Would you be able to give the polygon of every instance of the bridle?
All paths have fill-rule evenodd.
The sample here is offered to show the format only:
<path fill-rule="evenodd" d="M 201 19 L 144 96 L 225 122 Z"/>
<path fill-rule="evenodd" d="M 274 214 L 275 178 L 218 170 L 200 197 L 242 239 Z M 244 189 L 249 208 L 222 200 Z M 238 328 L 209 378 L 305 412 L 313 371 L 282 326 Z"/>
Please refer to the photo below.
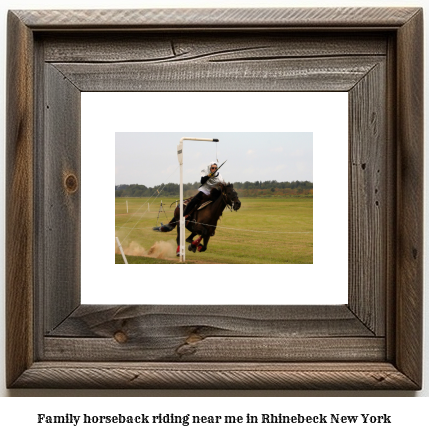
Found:
<path fill-rule="evenodd" d="M 228 199 L 227 195 L 226 190 L 227 185 L 222 185 L 221 191 L 222 193 L 222 198 L 225 203 L 226 207 L 230 209 L 231 213 L 233 210 L 234 206 L 234 202 L 235 201 L 231 200 L 231 204 L 228 203 Z M 235 193 L 237 195 L 234 189 L 233 190 Z"/>

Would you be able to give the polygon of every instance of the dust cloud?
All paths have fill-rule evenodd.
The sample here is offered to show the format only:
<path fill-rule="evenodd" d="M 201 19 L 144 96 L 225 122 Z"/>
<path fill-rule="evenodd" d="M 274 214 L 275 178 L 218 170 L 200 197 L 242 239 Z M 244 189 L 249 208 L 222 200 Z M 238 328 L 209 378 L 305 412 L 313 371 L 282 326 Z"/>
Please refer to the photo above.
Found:
<path fill-rule="evenodd" d="M 176 244 L 174 240 L 167 241 L 156 241 L 147 251 L 145 248 L 135 241 L 131 241 L 130 243 L 122 242 L 122 247 L 124 251 L 125 255 L 134 256 L 144 256 L 161 259 L 174 258 L 176 253 Z M 115 253 L 120 254 L 119 247 L 115 243 Z"/>
<path fill-rule="evenodd" d="M 155 244 L 149 249 L 148 254 L 150 256 L 162 259 L 164 258 L 168 258 L 175 257 L 176 253 L 176 245 L 174 241 L 175 240 L 171 241 L 161 241 L 155 242 Z"/>

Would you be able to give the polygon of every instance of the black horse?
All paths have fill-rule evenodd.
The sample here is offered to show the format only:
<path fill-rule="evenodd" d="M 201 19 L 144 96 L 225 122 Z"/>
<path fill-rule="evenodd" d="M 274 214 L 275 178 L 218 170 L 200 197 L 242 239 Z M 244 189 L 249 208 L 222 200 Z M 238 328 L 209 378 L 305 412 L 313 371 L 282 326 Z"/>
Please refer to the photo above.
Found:
<path fill-rule="evenodd" d="M 221 192 L 217 199 L 200 210 L 194 210 L 185 220 L 185 227 L 192 233 L 185 241 L 190 243 L 187 249 L 194 252 L 197 251 L 202 252 L 207 250 L 208 243 L 211 236 L 214 236 L 217 223 L 223 212 L 227 206 L 236 211 L 241 207 L 241 203 L 235 190 L 233 184 L 219 184 L 218 187 Z M 171 231 L 177 226 L 177 256 L 180 248 L 180 225 L 177 225 L 180 221 L 180 206 L 177 206 L 174 212 L 174 216 L 168 224 L 160 227 L 155 227 L 154 230 L 165 232 Z M 210 196 L 203 198 L 202 203 L 210 199 Z M 200 235 L 198 238 L 194 240 L 195 235 Z M 201 244 L 201 239 L 204 242 Z"/>

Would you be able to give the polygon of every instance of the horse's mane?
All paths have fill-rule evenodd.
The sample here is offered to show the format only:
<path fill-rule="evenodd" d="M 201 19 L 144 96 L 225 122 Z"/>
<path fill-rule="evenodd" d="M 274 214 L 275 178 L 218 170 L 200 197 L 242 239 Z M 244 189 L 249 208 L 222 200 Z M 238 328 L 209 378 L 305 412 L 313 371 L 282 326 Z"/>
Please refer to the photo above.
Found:
<path fill-rule="evenodd" d="M 233 187 L 233 184 L 229 182 L 219 182 L 220 183 L 218 184 L 223 186 L 223 188 Z M 211 189 L 215 189 L 217 188 L 213 188 Z"/>

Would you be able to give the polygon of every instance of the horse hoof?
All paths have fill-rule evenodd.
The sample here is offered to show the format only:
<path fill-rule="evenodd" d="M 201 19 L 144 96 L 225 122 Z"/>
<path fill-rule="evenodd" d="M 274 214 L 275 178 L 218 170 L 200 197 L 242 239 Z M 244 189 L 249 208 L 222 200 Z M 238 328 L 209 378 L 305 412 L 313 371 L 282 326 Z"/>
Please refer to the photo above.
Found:
<path fill-rule="evenodd" d="M 205 250 L 204 246 L 203 245 L 199 245 L 197 248 L 198 252 L 204 252 Z"/>
<path fill-rule="evenodd" d="M 196 247 L 194 245 L 190 244 L 188 247 L 188 250 L 191 251 L 195 253 L 196 251 Z"/>

